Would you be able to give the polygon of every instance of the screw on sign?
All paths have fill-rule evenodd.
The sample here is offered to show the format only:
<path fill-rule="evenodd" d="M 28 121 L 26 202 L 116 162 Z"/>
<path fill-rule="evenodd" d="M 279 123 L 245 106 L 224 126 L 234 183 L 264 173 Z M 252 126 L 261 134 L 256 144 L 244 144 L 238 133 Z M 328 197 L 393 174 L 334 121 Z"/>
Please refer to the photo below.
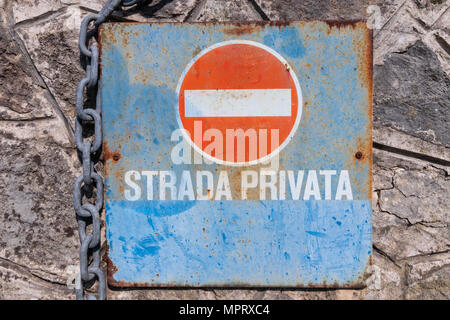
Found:
<path fill-rule="evenodd" d="M 334 26 L 325 22 L 294 22 L 282 26 L 269 24 L 106 24 L 101 28 L 102 61 L 102 99 L 104 131 L 107 238 L 109 249 L 108 282 L 116 286 L 143 286 L 360 287 L 371 255 L 371 57 L 370 32 L 363 23 Z"/>

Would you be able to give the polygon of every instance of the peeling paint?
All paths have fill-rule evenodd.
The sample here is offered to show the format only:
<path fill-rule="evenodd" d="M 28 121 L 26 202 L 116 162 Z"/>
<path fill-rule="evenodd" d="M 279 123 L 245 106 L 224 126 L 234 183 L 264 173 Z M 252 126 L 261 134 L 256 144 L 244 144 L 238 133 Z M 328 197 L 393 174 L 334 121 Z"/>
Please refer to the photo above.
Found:
<path fill-rule="evenodd" d="M 104 130 L 104 150 L 106 185 L 106 208 L 108 251 L 108 283 L 114 287 L 259 287 L 362 288 L 367 268 L 371 262 L 372 136 L 372 56 L 371 33 L 362 22 L 304 21 L 282 23 L 154 23 L 148 24 L 126 23 L 108 23 L 101 26 L 102 74 L 101 78 Z M 338 172 L 330 184 L 333 196 L 337 193 L 339 172 L 348 171 L 352 189 L 352 200 L 325 200 L 324 181 L 320 180 L 320 199 L 263 200 L 257 188 L 247 190 L 248 200 L 241 200 L 243 171 L 264 169 L 266 165 L 259 164 L 248 167 L 232 167 L 222 164 L 174 164 L 171 155 L 175 143 L 170 137 L 178 127 L 176 116 L 178 101 L 177 84 L 188 63 L 203 50 L 217 43 L 237 39 L 258 42 L 271 48 L 286 60 L 285 71 L 296 73 L 303 95 L 303 109 L 300 124 L 289 144 L 280 152 L 277 172 L 304 170 L 302 195 L 313 170 L 320 177 L 319 170 L 330 170 Z M 125 192 L 130 189 L 123 178 L 130 170 L 139 173 L 146 171 L 173 171 L 179 178 L 184 170 L 189 172 L 193 178 L 198 170 L 208 170 L 217 181 L 220 172 L 227 172 L 233 200 L 214 201 L 215 187 L 203 190 L 207 201 L 170 200 L 148 199 L 148 189 L 143 182 L 139 200 L 125 200 Z"/>

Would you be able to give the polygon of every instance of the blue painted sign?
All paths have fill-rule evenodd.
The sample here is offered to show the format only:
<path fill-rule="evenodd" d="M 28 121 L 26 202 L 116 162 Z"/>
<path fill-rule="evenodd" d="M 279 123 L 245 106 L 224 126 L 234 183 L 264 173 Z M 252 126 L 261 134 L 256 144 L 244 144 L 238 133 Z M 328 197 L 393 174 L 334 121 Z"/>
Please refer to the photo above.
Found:
<path fill-rule="evenodd" d="M 372 78 L 371 33 L 363 22 L 337 24 L 315 21 L 280 24 L 260 23 L 130 24 L 108 23 L 101 26 L 101 93 L 103 113 L 107 236 L 108 248 L 108 282 L 114 286 L 323 287 L 361 287 L 371 258 Z"/>

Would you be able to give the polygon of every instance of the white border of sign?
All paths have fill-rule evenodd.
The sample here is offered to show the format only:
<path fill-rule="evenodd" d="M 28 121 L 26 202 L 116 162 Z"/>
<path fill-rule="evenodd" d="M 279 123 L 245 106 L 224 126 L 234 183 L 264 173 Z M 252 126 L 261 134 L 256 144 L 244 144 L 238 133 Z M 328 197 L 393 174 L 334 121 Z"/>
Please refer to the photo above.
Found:
<path fill-rule="evenodd" d="M 229 40 L 227 41 L 219 42 L 203 50 L 193 58 L 184 70 L 178 82 L 176 90 L 177 94 L 176 113 L 177 121 L 185 139 L 193 149 L 199 153 L 205 158 L 218 164 L 232 166 L 249 166 L 267 162 L 270 159 L 278 154 L 290 141 L 293 137 L 299 125 L 303 108 L 302 91 L 297 77 L 292 68 L 284 58 L 274 50 L 267 46 L 257 42 L 248 40 Z M 187 73 L 196 61 L 205 54 L 219 47 L 229 45 L 232 44 L 245 44 L 258 47 L 263 49 L 275 56 L 280 62 L 288 68 L 291 76 L 294 81 L 297 92 L 298 100 L 298 110 L 296 120 L 290 133 L 283 143 L 275 150 L 262 158 L 256 160 L 245 162 L 231 162 L 218 159 L 206 153 L 202 150 L 192 141 L 182 123 L 179 112 L 179 98 L 181 86 Z"/>

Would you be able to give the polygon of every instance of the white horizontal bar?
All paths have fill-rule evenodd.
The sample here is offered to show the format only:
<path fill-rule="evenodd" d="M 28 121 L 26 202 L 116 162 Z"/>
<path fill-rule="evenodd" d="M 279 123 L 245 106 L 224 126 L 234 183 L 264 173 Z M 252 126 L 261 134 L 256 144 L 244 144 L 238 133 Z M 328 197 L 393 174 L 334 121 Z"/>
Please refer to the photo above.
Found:
<path fill-rule="evenodd" d="M 229 89 L 225 90 L 184 90 L 185 102 L 185 117 L 254 117 L 277 116 L 291 116 L 291 89 Z"/>

